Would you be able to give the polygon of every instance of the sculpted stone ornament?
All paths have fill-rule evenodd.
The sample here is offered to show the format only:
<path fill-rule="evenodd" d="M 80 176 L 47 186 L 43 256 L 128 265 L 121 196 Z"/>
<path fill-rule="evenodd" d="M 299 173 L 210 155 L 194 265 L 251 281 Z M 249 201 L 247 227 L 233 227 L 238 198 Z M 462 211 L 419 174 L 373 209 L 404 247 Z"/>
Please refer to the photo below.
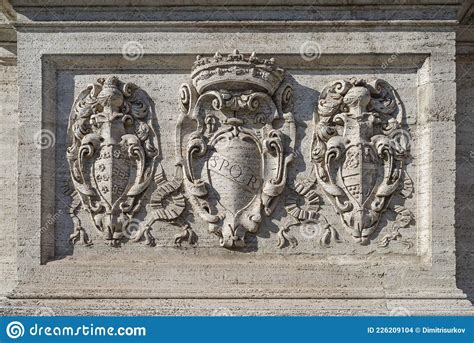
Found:
<path fill-rule="evenodd" d="M 247 232 L 256 233 L 262 220 L 262 212 L 267 216 L 271 214 L 275 206 L 275 201 L 285 187 L 288 165 L 294 158 L 295 127 L 292 112 L 292 87 L 284 82 L 285 72 L 276 66 L 273 59 L 260 59 L 253 53 L 246 58 L 236 50 L 232 54 L 222 57 L 218 52 L 212 57 L 197 57 L 191 73 L 192 82 L 183 84 L 180 90 L 182 113 L 178 120 L 176 133 L 178 166 L 182 168 L 184 189 L 195 213 L 209 224 L 209 232 L 216 234 L 220 239 L 220 245 L 227 248 L 240 248 L 245 246 L 245 236 Z"/>
<path fill-rule="evenodd" d="M 393 196 L 401 190 L 410 181 L 404 170 L 410 147 L 410 134 L 401 128 L 402 108 L 392 87 L 386 82 L 379 79 L 369 82 L 357 79 L 333 81 L 322 90 L 318 103 L 316 123 L 312 149 L 312 161 L 315 167 L 314 172 L 317 182 L 339 216 L 344 226 L 357 243 L 367 244 L 372 233 L 376 230 L 382 214 L 388 207 Z M 396 212 L 406 219 L 401 220 L 406 226 L 411 219 L 411 214 L 399 208 Z M 388 237 L 380 244 L 385 245 L 393 238 Z"/>
<path fill-rule="evenodd" d="M 121 82 L 115 76 L 105 79 L 100 79 L 82 91 L 76 99 L 71 112 L 68 129 L 69 139 L 67 154 L 73 186 L 83 206 L 90 214 L 97 229 L 102 233 L 105 240 L 114 246 L 119 244 L 128 225 L 133 222 L 134 216 L 141 206 L 141 197 L 152 181 L 157 170 L 158 141 L 151 123 L 153 113 L 150 97 L 135 84 Z M 82 234 L 83 228 L 78 224 L 71 238 L 74 243 Z"/>
<path fill-rule="evenodd" d="M 279 231 L 278 248 L 284 248 L 287 242 L 292 247 L 298 246 L 298 240 L 290 232 L 291 227 L 305 224 L 305 226 L 300 226 L 300 230 L 303 236 L 309 237 L 313 237 L 314 233 L 319 236 L 319 242 L 322 247 L 329 247 L 332 241 L 339 243 L 343 241 L 339 238 L 339 232 L 329 224 L 327 219 L 323 215 L 319 213 L 320 207 L 320 198 L 317 192 L 315 180 L 308 177 L 308 179 L 295 182 L 292 188 L 292 192 L 287 196 L 285 209 L 287 214 L 283 219 L 281 227 Z M 310 226 L 313 232 L 309 233 L 303 231 Z"/>
<path fill-rule="evenodd" d="M 156 221 L 164 221 L 178 226 L 182 228 L 182 232 L 175 236 L 175 245 L 180 246 L 183 241 L 187 241 L 191 245 L 195 245 L 198 239 L 196 234 L 189 225 L 182 217 L 186 208 L 186 201 L 182 191 L 182 178 L 180 170 L 173 179 L 167 180 L 161 167 L 155 174 L 154 180 L 157 187 L 151 195 L 151 204 L 152 212 L 150 218 L 143 225 L 139 225 L 138 230 L 130 235 L 131 240 L 137 242 L 144 239 L 146 245 L 155 246 L 155 240 L 151 233 L 153 223 Z"/>

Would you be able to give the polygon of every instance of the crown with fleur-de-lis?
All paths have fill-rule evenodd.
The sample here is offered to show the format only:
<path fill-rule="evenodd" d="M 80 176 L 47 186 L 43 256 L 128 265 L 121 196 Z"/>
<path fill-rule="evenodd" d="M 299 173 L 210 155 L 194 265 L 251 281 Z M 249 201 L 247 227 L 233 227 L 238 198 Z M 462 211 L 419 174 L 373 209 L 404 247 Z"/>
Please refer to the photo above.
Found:
<path fill-rule="evenodd" d="M 195 88 L 201 94 L 209 90 L 218 90 L 225 89 L 238 91 L 251 89 L 255 91 L 263 91 L 272 96 L 280 84 L 284 76 L 284 70 L 276 66 L 274 58 L 266 59 L 257 57 L 255 52 L 251 53 L 250 57 L 246 57 L 237 50 L 234 50 L 231 54 L 224 56 L 217 52 L 211 57 L 203 57 L 198 55 L 192 69 L 191 77 Z"/>

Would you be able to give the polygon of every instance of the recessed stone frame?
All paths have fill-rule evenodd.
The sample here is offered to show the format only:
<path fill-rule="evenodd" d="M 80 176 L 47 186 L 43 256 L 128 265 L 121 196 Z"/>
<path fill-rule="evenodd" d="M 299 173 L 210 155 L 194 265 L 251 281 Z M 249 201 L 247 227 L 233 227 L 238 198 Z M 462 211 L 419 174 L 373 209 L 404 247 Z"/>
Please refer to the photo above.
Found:
<path fill-rule="evenodd" d="M 318 70 L 357 70 L 370 74 L 396 53 L 397 57 L 388 69 L 416 73 L 418 88 L 417 101 L 418 109 L 416 127 L 417 140 L 414 153 L 417 160 L 416 182 L 417 236 L 416 255 L 407 257 L 387 256 L 371 260 L 364 256 L 342 256 L 342 261 L 351 261 L 346 265 L 337 265 L 317 259 L 304 261 L 304 268 L 294 268 L 301 262 L 296 258 L 291 261 L 266 260 L 266 264 L 245 271 L 254 287 L 224 284 L 217 290 L 207 289 L 205 277 L 196 285 L 174 289 L 171 281 L 163 282 L 158 287 L 135 293 L 137 297 L 222 297 L 235 295 L 237 291 L 244 297 L 357 297 L 384 298 L 423 297 L 427 298 L 462 297 L 455 287 L 454 221 L 455 155 L 455 97 L 454 33 L 434 31 L 428 35 L 424 32 L 409 34 L 412 39 L 408 40 L 404 33 L 392 32 L 372 33 L 376 47 L 370 50 L 378 53 L 367 53 L 366 47 L 357 39 L 368 32 L 320 33 L 317 39 L 326 53 L 316 60 L 309 62 L 302 61 L 297 47 L 306 40 L 316 39 L 312 34 L 294 33 L 288 39 L 300 43 L 283 49 L 278 43 L 262 43 L 261 49 L 257 46 L 238 46 L 250 52 L 254 50 L 275 58 L 285 69 L 303 72 Z M 18 233 L 19 239 L 18 258 L 21 284 L 13 295 L 17 297 L 75 297 L 87 296 L 91 290 L 70 288 L 63 292 L 58 289 L 48 293 L 42 284 L 23 286 L 42 264 L 53 273 L 55 266 L 46 264 L 54 255 L 54 225 L 48 220 L 54 213 L 54 178 L 55 158 L 54 149 L 38 149 L 35 145 L 34 135 L 40 130 L 55 132 L 56 118 L 56 98 L 60 93 L 55 86 L 57 71 L 70 69 L 83 73 L 91 71 L 109 74 L 119 70 L 135 71 L 152 70 L 161 66 L 186 73 L 197 53 L 211 54 L 218 49 L 208 33 L 201 33 L 202 39 L 180 51 L 175 51 L 177 44 L 154 45 L 150 48 L 151 52 L 132 65 L 121 57 L 119 41 L 116 49 L 108 49 L 93 39 L 102 33 L 92 33 L 89 45 L 73 48 L 74 44 L 64 44 L 64 38 L 52 33 L 24 32 L 24 39 L 19 41 L 20 128 L 18 201 L 19 205 Z M 324 276 L 337 270 L 337 275 L 350 275 L 356 269 L 364 284 L 373 284 L 373 288 L 360 289 L 355 281 L 341 279 L 346 286 L 344 293 L 321 281 Z M 189 267 L 171 259 L 168 265 L 157 267 L 166 270 L 178 265 L 180 269 L 172 275 L 175 282 L 194 277 Z M 349 34 L 353 36 L 352 47 L 330 44 Z M 249 261 L 244 256 L 237 264 L 243 266 L 228 273 L 238 275 Z M 289 289 L 281 280 L 290 280 L 301 287 Z M 169 37 L 169 41 L 184 39 L 185 32 Z M 370 278 L 378 272 L 384 275 L 381 283 Z M 94 292 L 96 297 L 110 297 L 110 293 Z M 399 277 L 400 265 L 406 271 L 403 280 Z M 80 34 L 72 34 L 71 41 L 80 40 Z M 230 269 L 220 266 L 216 271 Z M 275 33 L 264 33 L 267 38 Z M 393 44 L 404 40 L 404 45 Z M 422 277 L 424 282 L 415 282 Z M 370 272 L 364 273 L 369 265 Z M 44 45 L 47 40 L 53 44 Z M 431 167 L 440 164 L 444 167 Z M 208 265 L 203 261 L 201 267 Z"/>

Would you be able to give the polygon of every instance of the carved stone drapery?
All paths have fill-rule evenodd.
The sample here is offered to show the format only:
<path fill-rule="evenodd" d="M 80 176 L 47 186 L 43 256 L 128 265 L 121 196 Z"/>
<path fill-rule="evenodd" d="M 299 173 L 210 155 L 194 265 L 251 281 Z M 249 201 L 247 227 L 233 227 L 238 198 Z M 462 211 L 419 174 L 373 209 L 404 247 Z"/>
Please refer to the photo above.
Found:
<path fill-rule="evenodd" d="M 226 57 L 218 53 L 209 58 L 198 56 L 191 73 L 192 82 L 183 84 L 180 90 L 182 107 L 182 113 L 178 121 L 176 134 L 178 165 L 182 168 L 185 192 L 195 213 L 209 225 L 209 231 L 219 236 L 221 246 L 228 248 L 245 247 L 245 236 L 247 232 L 256 233 L 262 220 L 262 210 L 265 215 L 270 215 L 275 207 L 275 198 L 282 193 L 286 182 L 288 165 L 293 159 L 295 131 L 292 109 L 292 88 L 284 82 L 284 71 L 276 66 L 273 59 L 260 59 L 253 53 L 247 58 L 235 51 Z"/>
<path fill-rule="evenodd" d="M 152 181 L 157 167 L 158 143 L 156 134 L 151 124 L 152 116 L 151 100 L 145 92 L 132 83 L 124 83 L 114 76 L 106 79 L 100 79 L 82 91 L 75 101 L 70 115 L 68 131 L 69 141 L 67 156 L 72 182 L 75 190 L 74 195 L 79 197 L 83 207 L 89 212 L 97 229 L 103 234 L 104 239 L 112 245 L 119 244 L 127 227 L 133 220 L 134 216 L 141 206 L 141 197 Z M 75 231 L 71 237 L 75 242 L 81 234 L 85 235 L 84 229 L 80 226 L 80 222 L 76 221 Z"/>

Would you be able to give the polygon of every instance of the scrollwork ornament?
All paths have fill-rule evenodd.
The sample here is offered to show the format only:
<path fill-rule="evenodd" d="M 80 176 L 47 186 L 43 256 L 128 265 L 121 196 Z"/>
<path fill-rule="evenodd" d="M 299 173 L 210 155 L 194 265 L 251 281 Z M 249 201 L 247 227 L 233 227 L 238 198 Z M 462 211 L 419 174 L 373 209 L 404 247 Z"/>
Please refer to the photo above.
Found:
<path fill-rule="evenodd" d="M 247 233 L 257 233 L 263 215 L 270 215 L 275 208 L 276 200 L 285 187 L 288 167 L 294 157 L 294 122 L 291 110 L 291 87 L 284 83 L 284 71 L 276 66 L 273 59 L 260 59 L 253 53 L 247 58 L 236 50 L 226 57 L 217 52 L 213 57 L 198 56 L 191 74 L 191 82 L 182 86 L 183 101 L 182 114 L 178 120 L 176 134 L 178 165 L 182 169 L 184 191 L 195 214 L 208 224 L 209 232 L 217 235 L 221 246 L 231 249 L 245 247 L 245 237 Z M 188 227 L 184 227 L 183 234 L 176 238 L 188 240 L 194 236 Z M 196 94 L 196 100 L 188 107 L 188 94 Z M 276 120 L 284 120 L 284 127 L 275 127 Z M 190 126 L 196 129 L 189 133 Z"/>
<path fill-rule="evenodd" d="M 119 245 L 124 237 L 127 227 L 141 207 L 141 198 L 153 180 L 158 158 L 158 140 L 151 123 L 152 113 L 151 101 L 148 95 L 135 84 L 121 82 L 116 76 L 98 80 L 98 81 L 80 92 L 74 103 L 70 116 L 68 129 L 69 139 L 67 156 L 73 188 L 73 205 L 71 214 L 75 216 L 79 203 L 91 216 L 96 228 L 108 243 L 113 246 Z M 70 239 L 74 243 L 81 240 L 88 244 L 90 242 L 76 215 L 76 228 Z"/>
<path fill-rule="evenodd" d="M 393 196 L 399 193 L 410 151 L 411 138 L 409 132 L 402 128 L 401 121 L 403 117 L 402 107 L 395 91 L 388 83 L 380 79 L 369 81 L 358 79 L 334 81 L 326 86 L 321 93 L 318 103 L 315 129 L 311 154 L 317 183 L 338 214 L 344 226 L 357 243 L 368 244 L 371 236 L 377 228 L 382 215 L 387 209 Z"/>
<path fill-rule="evenodd" d="M 288 244 L 292 247 L 298 246 L 298 240 L 290 232 L 291 227 L 299 226 L 303 230 L 302 225 L 306 225 L 313 226 L 314 233 L 310 236 L 318 237 L 320 246 L 327 249 L 333 242 L 338 243 L 342 242 L 336 229 L 329 224 L 325 216 L 319 213 L 320 209 L 320 198 L 316 189 L 315 181 L 309 178 L 295 182 L 292 193 L 287 196 L 285 208 L 287 216 L 283 222 L 278 234 L 279 238 L 278 243 L 278 248 L 283 248 Z"/>
<path fill-rule="evenodd" d="M 181 171 L 178 167 L 176 174 L 171 180 L 167 180 L 164 172 L 160 165 L 155 174 L 154 180 L 156 187 L 151 196 L 151 214 L 147 220 L 141 224 L 139 228 L 131 238 L 133 241 L 138 242 L 144 240 L 145 244 L 149 246 L 155 246 L 155 239 L 151 233 L 153 224 L 157 221 L 166 222 L 181 228 L 182 232 L 176 235 L 174 242 L 176 246 L 181 246 L 182 241 L 186 241 L 192 246 L 196 245 L 198 238 L 196 234 L 189 225 L 183 218 L 187 207 L 186 200 L 183 194 L 183 180 Z"/>

